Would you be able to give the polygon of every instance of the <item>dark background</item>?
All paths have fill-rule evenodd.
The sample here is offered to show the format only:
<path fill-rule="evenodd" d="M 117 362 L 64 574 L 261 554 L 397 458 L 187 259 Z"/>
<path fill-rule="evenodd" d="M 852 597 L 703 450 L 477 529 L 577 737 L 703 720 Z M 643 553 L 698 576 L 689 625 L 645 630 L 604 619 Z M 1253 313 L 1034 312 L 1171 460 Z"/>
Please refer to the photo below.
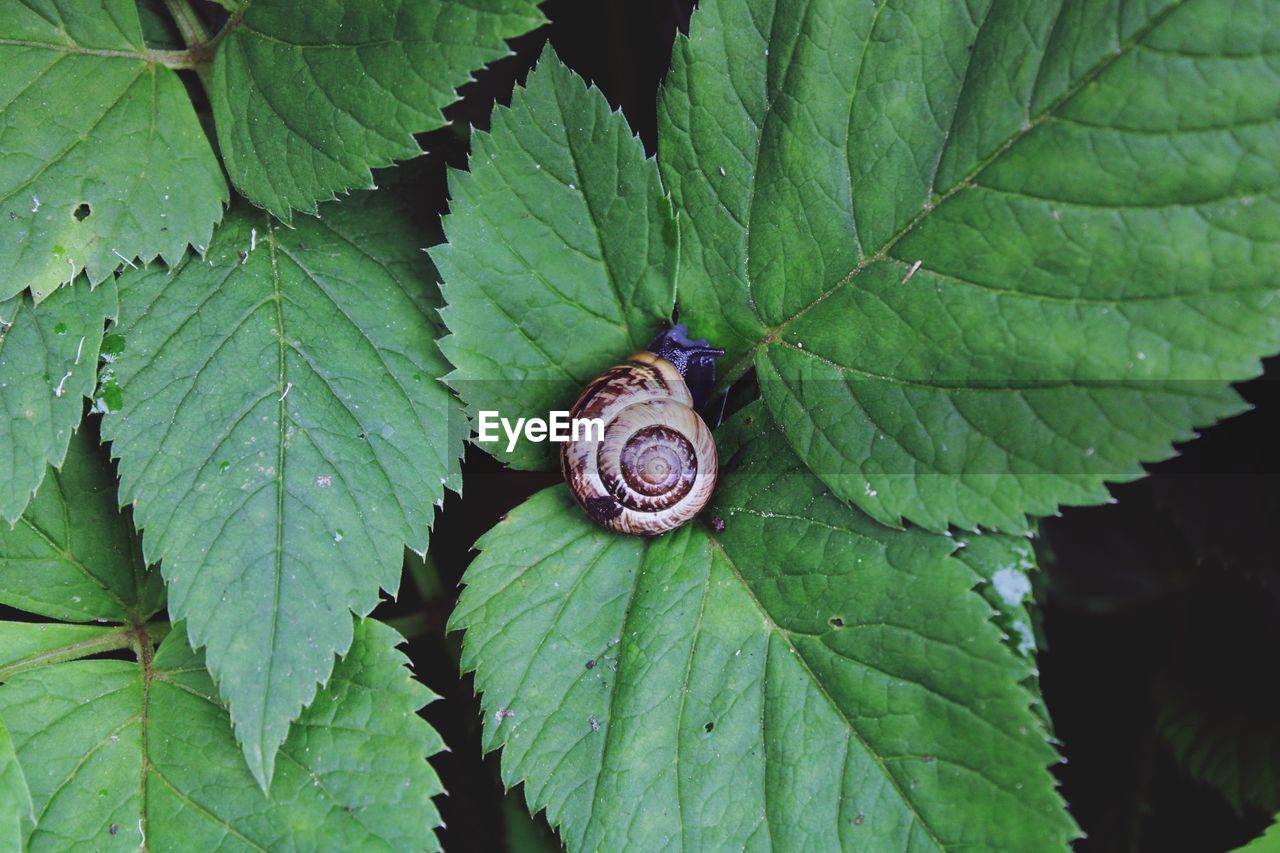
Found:
<path fill-rule="evenodd" d="M 1073 814 L 1087 835 L 1077 850 L 1222 851 L 1242 844 L 1262 830 L 1280 805 L 1274 780 L 1280 776 L 1280 705 L 1271 695 L 1280 647 L 1280 571 L 1270 543 L 1272 527 L 1280 524 L 1280 462 L 1270 440 L 1280 428 L 1280 359 L 1272 359 L 1265 376 L 1239 388 L 1256 410 L 1207 430 L 1201 439 L 1180 448 L 1181 456 L 1151 467 L 1153 477 L 1112 489 L 1117 505 L 1070 509 L 1043 523 L 1037 593 L 1041 601 L 1041 683 L 1066 762 L 1055 770 Z M 474 540 L 527 495 L 559 480 L 556 476 L 508 472 L 472 446 L 464 466 L 465 504 L 451 495 L 433 535 L 432 554 L 441 585 L 424 600 L 407 581 L 393 613 L 426 615 L 425 633 L 410 646 L 419 675 L 445 698 L 424 712 L 453 749 L 435 760 L 450 794 L 442 800 L 445 850 L 504 849 L 509 833 L 528 829 L 517 809 L 503 807 L 497 754 L 481 757 L 479 712 L 470 677 L 457 680 L 458 637 L 442 633 Z M 650 155 L 656 151 L 656 93 L 665 72 L 677 26 L 686 32 L 693 0 L 552 0 L 543 7 L 552 24 L 513 43 L 516 54 L 480 74 L 449 113 L 456 127 L 421 137 L 424 227 L 439 231 L 431 215 L 448 211 L 444 165 L 465 169 L 467 125 L 487 128 L 492 103 L 509 103 L 513 85 L 524 78 L 548 38 L 566 65 L 598 87 L 641 137 Z M 1260 805 L 1237 801 L 1192 774 L 1176 756 L 1165 734 L 1199 743 L 1229 778 L 1233 773 L 1261 796 Z"/>

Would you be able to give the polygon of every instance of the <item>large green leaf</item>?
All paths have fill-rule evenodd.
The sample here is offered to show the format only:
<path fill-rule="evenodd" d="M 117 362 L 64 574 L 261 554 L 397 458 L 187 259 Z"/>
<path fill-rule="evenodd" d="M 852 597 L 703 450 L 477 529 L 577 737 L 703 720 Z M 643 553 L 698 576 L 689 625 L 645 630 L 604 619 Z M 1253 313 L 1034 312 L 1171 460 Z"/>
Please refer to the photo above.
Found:
<path fill-rule="evenodd" d="M 191 652 L 178 630 L 139 663 L 111 660 L 78 660 L 14 676 L 0 690 L 0 713 L 11 734 L 34 801 L 35 827 L 25 823 L 28 849 L 278 849 L 437 849 L 434 832 L 441 822 L 431 798 L 441 792 L 440 782 L 426 759 L 444 747 L 439 737 L 414 711 L 435 697 L 408 675 L 394 630 L 371 620 L 359 621 L 349 653 L 337 665 L 328 684 L 292 729 L 268 796 L 260 791 L 244 763 L 224 707 L 199 655 Z"/>
<path fill-rule="evenodd" d="M 91 291 L 88 287 L 66 288 L 36 307 L 28 296 L 20 295 L 0 303 L 0 446 L 6 449 L 0 456 L 0 519 L 11 524 L 16 521 L 43 480 L 49 466 L 61 467 L 72 433 L 80 423 L 85 397 L 91 396 L 96 384 L 99 352 L 107 319 L 116 315 L 116 288 L 113 280 Z"/>
<path fill-rule="evenodd" d="M 64 621 L 141 622 L 164 606 L 164 588 L 158 573 L 141 568 L 134 537 L 116 505 L 115 480 L 104 449 L 99 448 L 83 431 L 73 439 L 62 471 L 51 471 L 34 500 L 12 530 L 0 530 L 0 603 Z M 0 654 L 0 666 L 8 650 Z"/>
<path fill-rule="evenodd" d="M 945 536 L 884 528 L 832 497 L 789 450 L 759 403 L 719 435 L 726 473 L 707 516 L 722 520 L 652 540 L 620 536 L 593 526 L 560 486 L 534 496 L 482 538 L 451 626 L 466 629 L 463 662 L 483 692 L 485 747 L 503 747 L 503 777 L 508 785 L 523 780 L 531 809 L 545 808 L 571 849 L 656 849 L 665 847 L 1026 850 L 1061 847 L 1075 832 L 1045 767 L 1056 758 L 1019 682 L 1031 674 L 1031 663 L 1004 646 L 986 602 L 971 590 L 980 577 L 951 555 L 956 543 Z"/>
<path fill-rule="evenodd" d="M 112 328 L 125 344 L 112 367 L 119 408 L 104 417 L 103 432 L 120 460 L 121 500 L 132 504 L 148 562 L 162 561 L 171 615 L 186 620 L 190 641 L 206 655 L 254 774 L 265 787 L 288 727 L 352 641 L 350 611 L 366 615 L 378 601 L 379 589 L 396 590 L 405 546 L 425 552 L 429 527 L 446 485 L 459 489 L 463 432 L 458 411 L 441 381 L 447 366 L 435 346 L 436 280 L 410 223 L 387 192 L 325 207 L 323 220 L 309 218 L 287 231 L 264 215 L 233 208 L 209 248 L 207 260 L 191 256 L 175 271 L 132 272 L 120 278 L 120 319 Z"/>
<path fill-rule="evenodd" d="M 146 48 L 134 0 L 0 0 L 0 145 L 0 222 L 6 233 L 0 244 L 0 300 L 30 287 L 37 301 L 84 270 L 95 285 L 122 263 L 159 256 L 176 263 L 189 244 L 206 245 L 228 197 L 224 177 L 180 79 Z"/>
<path fill-rule="evenodd" d="M 550 409 L 566 409 L 590 379 L 648 341 L 670 315 L 674 302 L 677 250 L 676 224 L 654 162 L 645 158 L 642 146 L 597 90 L 588 88 L 547 49 L 523 88 L 515 91 L 510 108 L 494 110 L 491 134 L 476 132 L 472 138 L 471 171 L 451 173 L 452 214 L 443 220 L 448 243 L 433 248 L 432 255 L 441 272 L 447 306 L 441 314 L 452 333 L 440 346 L 456 368 L 448 377 L 474 414 L 481 409 L 496 410 L 506 417 L 545 417 Z M 523 469 L 550 465 L 549 445 L 520 444 L 508 453 L 504 441 L 481 446 L 499 458 Z"/>
<path fill-rule="evenodd" d="M 250 0 L 238 5 L 212 67 L 210 93 L 220 146 L 232 182 L 243 195 L 289 222 L 292 208 L 313 212 L 316 201 L 332 198 L 336 191 L 374 186 L 369 169 L 420 154 L 412 134 L 445 126 L 442 109 L 456 99 L 455 89 L 470 80 L 472 71 L 511 53 L 504 40 L 526 32 L 544 22 L 535 0 L 488 0 L 475 4 L 433 0 Z"/>
<path fill-rule="evenodd" d="M 661 102 L 660 165 L 682 218 L 680 312 L 730 351 L 730 373 L 756 367 L 765 398 L 792 446 L 833 490 L 882 521 L 1026 530 L 1025 515 L 1105 499 L 1104 481 L 1131 479 L 1199 427 L 1243 408 L 1226 383 L 1256 375 L 1259 355 L 1280 349 L 1280 65 L 1280 17 L 1269 4 L 1231 0 L 940 2 L 809 0 L 706 0 L 677 44 Z"/>

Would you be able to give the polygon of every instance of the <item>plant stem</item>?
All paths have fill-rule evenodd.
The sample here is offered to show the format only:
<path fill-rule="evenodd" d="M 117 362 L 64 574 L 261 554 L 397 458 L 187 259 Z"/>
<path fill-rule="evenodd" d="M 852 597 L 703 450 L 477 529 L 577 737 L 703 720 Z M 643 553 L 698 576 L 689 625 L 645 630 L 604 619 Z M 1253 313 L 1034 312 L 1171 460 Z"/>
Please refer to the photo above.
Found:
<path fill-rule="evenodd" d="M 437 627 L 433 620 L 423 613 L 416 613 L 387 620 L 387 624 L 396 630 L 407 640 L 413 640 L 430 634 L 436 631 Z"/>
<path fill-rule="evenodd" d="M 409 572 L 417 590 L 424 601 L 431 601 L 441 597 L 443 590 L 434 559 L 429 552 L 420 561 L 414 557 L 409 557 L 407 561 Z"/>
<path fill-rule="evenodd" d="M 180 33 L 187 48 L 184 53 L 190 64 L 182 67 L 194 70 L 204 90 L 211 98 L 212 90 L 209 79 L 211 63 L 219 40 L 232 24 L 231 20 L 217 35 L 211 36 L 203 21 L 191 6 L 188 0 L 164 0 L 165 5 Z"/>
<path fill-rule="evenodd" d="M 61 53 L 129 59 L 147 63 L 152 63 L 175 69 L 186 69 L 195 68 L 204 59 L 189 50 L 156 50 L 150 49 L 134 51 L 128 50 L 95 49 L 71 45 L 52 46 L 45 43 L 12 39 L 0 39 L 0 47 L 7 46 L 54 50 Z"/>
<path fill-rule="evenodd" d="M 165 6 L 182 36 L 184 42 L 189 49 L 197 48 L 208 43 L 210 39 L 210 35 L 203 22 L 187 0 L 164 0 Z"/>
<path fill-rule="evenodd" d="M 86 640 L 47 650 L 18 659 L 0 667 L 0 683 L 18 673 L 50 665 L 78 659 L 114 650 L 132 648 L 135 642 L 135 633 L 132 626 L 124 626 L 114 631 Z"/>

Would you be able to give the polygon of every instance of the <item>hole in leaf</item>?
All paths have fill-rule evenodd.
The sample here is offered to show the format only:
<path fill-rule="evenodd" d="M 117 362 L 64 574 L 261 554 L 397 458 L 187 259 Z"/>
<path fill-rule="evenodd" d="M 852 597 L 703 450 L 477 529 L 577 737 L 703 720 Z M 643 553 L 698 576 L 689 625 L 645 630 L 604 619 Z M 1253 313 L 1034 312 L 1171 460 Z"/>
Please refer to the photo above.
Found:
<path fill-rule="evenodd" d="M 73 209 L 73 217 L 78 222 L 83 221 L 91 215 L 92 209 L 88 202 L 81 202 Z"/>
<path fill-rule="evenodd" d="M 844 623 L 842 618 L 838 616 L 832 616 L 829 620 L 829 624 L 834 628 L 839 629 L 844 627 Z"/>
<path fill-rule="evenodd" d="M 713 731 L 714 727 L 714 722 L 707 722 L 704 727 L 704 730 L 709 733 Z"/>

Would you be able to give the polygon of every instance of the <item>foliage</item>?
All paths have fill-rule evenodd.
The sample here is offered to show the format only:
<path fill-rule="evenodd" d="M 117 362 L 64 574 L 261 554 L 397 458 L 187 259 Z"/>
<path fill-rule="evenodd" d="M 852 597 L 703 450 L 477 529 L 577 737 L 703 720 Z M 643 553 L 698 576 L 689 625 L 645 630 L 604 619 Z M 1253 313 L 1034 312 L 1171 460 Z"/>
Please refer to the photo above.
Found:
<path fill-rule="evenodd" d="M 221 153 L 232 181 L 239 193 L 288 222 L 292 208 L 314 213 L 315 202 L 352 187 L 372 188 L 370 169 L 421 153 L 411 134 L 445 125 L 442 109 L 456 98 L 455 89 L 469 79 L 471 71 L 510 53 L 503 41 L 537 26 L 543 20 L 531 0 L 492 0 L 484 3 L 414 2 L 410 0 L 367 0 L 356 5 L 335 0 L 300 2 L 296 0 L 254 1 L 234 4 L 232 23 L 225 29 L 210 74 L 210 94 Z"/>
<path fill-rule="evenodd" d="M 1228 382 L 1257 374 L 1259 357 L 1280 346 L 1280 305 L 1275 298 L 1277 162 L 1259 152 L 1277 139 L 1273 86 L 1245 73 L 1255 60 L 1239 29 L 1202 26 L 1224 14 L 1207 2 L 1096 16 L 1115 23 L 1063 38 L 1082 22 L 1045 6 L 983 4 L 978 8 L 728 1 L 703 3 L 677 47 L 661 100 L 658 166 L 680 221 L 679 315 L 728 350 L 726 386 L 752 367 L 779 434 L 824 486 L 880 522 L 1029 531 L 1028 516 L 1105 498 L 1104 480 L 1130 480 L 1198 427 L 1242 409 Z M 999 784 L 1014 750 L 944 756 L 954 708 L 887 709 L 856 692 L 884 674 L 919 684 L 929 658 L 927 689 L 971 710 L 982 679 L 921 646 L 922 626 L 902 625 L 877 643 L 874 663 L 846 650 L 847 671 L 830 664 L 832 639 L 850 628 L 842 588 L 825 576 L 866 559 L 855 542 L 819 538 L 809 559 L 789 539 L 821 519 L 813 483 L 790 510 L 766 502 L 761 516 L 786 521 L 742 550 L 760 568 L 717 576 L 718 541 L 744 524 L 727 516 L 737 480 L 727 473 L 706 526 L 647 547 L 594 535 L 563 496 L 538 495 L 482 540 L 453 624 L 467 630 L 465 661 L 485 694 L 486 746 L 503 746 L 505 780 L 524 780 L 531 809 L 545 808 L 571 848 L 665 843 L 673 832 L 695 847 L 712 824 L 737 847 L 757 837 L 854 841 L 843 821 L 869 799 L 907 816 L 868 827 L 865 837 L 893 849 L 918 836 L 928 847 L 967 843 L 998 848 L 1070 838 L 1071 824 L 1055 819 L 1043 769 L 1053 753 L 1030 751 L 1015 784 L 1027 812 L 987 811 L 980 796 L 940 818 L 932 812 L 953 784 Z M 571 401 L 573 389 L 619 356 L 594 351 L 595 327 L 613 322 L 615 336 L 642 338 L 612 300 L 635 276 L 607 263 L 611 253 L 633 257 L 664 220 L 652 203 L 646 224 L 611 229 L 598 211 L 639 210 L 653 190 L 613 177 L 641 154 L 600 99 L 584 110 L 582 86 L 547 55 L 475 148 L 469 176 L 455 175 L 447 247 L 438 249 L 458 392 L 472 406 L 530 415 Z M 817 717 L 790 728 L 769 726 L 776 688 L 796 703 L 807 691 L 751 659 L 741 677 L 715 654 L 761 623 L 787 659 L 796 657 L 882 772 L 847 774 Z M 1025 608 L 1029 551 L 983 534 L 966 537 L 966 557 L 1011 639 L 1006 656 L 1035 650 L 1034 628 Z M 800 827 L 794 780 L 770 774 L 767 759 L 782 741 L 835 805 L 804 812 L 822 831 Z M 534 263 L 524 251 L 564 226 L 587 226 L 570 264 Z M 952 611 L 955 634 L 928 635 L 941 649 L 969 647 L 992 614 L 978 605 Z M 706 684 L 707 718 L 715 696 L 743 714 L 700 732 L 681 714 Z M 714 596 L 760 587 L 805 615 L 801 628 L 776 617 L 762 592 L 737 612 Z M 940 761 L 928 790 L 896 763 L 910 756 Z M 901 558 L 910 574 L 947 586 L 923 551 Z M 914 740 L 882 741 L 884 716 L 911 718 Z M 797 477 L 777 441 L 754 462 Z M 716 766 L 705 752 L 760 762 L 759 769 Z M 579 661 L 614 660 L 617 674 L 592 677 Z M 585 331 L 574 347 L 542 331 L 551 326 Z M 830 673 L 809 662 L 807 642 L 824 645 Z M 975 717 L 1000 731 L 995 705 L 982 704 Z M 493 202 L 498 187 L 521 201 L 514 209 Z M 1006 689 L 1035 678 L 1005 670 Z M 704 653 L 701 618 L 716 613 Z"/>
<path fill-rule="evenodd" d="M 1062 503 L 1097 503 L 1106 497 L 1102 481 L 1131 479 L 1198 428 L 1242 409 L 1226 382 L 1258 374 L 1258 357 L 1280 347 L 1280 304 L 1274 301 L 1280 164 L 1275 157 L 1275 73 L 1261 54 L 1275 33 L 1261 7 L 1211 1 L 1092 5 L 1020 3 L 934 4 L 911 15 L 896 4 L 740 2 L 701 6 L 687 39 L 678 40 L 662 102 L 662 172 L 683 214 L 680 308 L 730 350 L 730 375 L 755 364 L 766 400 L 792 445 L 833 491 L 882 521 L 1025 531 L 1027 513 L 1050 514 Z"/>
<path fill-rule="evenodd" d="M 9 214 L 9 236 L 0 245 L 0 265 L 7 271 L 0 298 L 30 289 L 37 302 L 84 270 L 91 285 L 98 285 L 126 259 L 162 257 L 168 264 L 180 261 L 188 245 L 206 246 L 229 195 L 216 158 L 178 75 L 147 47 L 135 4 L 129 0 L 81 0 L 69 5 L 42 0 L 3 0 L 0 4 L 0 61 L 6 69 L 0 94 L 7 120 L 0 127 L 0 200 Z"/>
<path fill-rule="evenodd" d="M 314 212 L 316 203 L 346 189 L 373 187 L 370 168 L 419 154 L 411 134 L 443 126 L 441 110 L 474 69 L 507 53 L 503 40 L 537 26 L 542 20 L 533 0 L 500 0 L 471 7 L 440 0 L 366 2 L 265 0 L 237 3 L 230 19 L 214 38 L 188 31 L 191 51 L 158 51 L 147 44 L 134 0 L 3 0 L 0 4 L 0 60 L 7 69 L 0 98 L 10 119 L 0 129 L 0 200 L 10 213 L 10 238 L 0 243 L 0 265 L 10 273 L 0 290 L 0 299 L 29 288 L 38 301 L 84 269 L 93 285 L 103 280 L 122 262 L 161 256 L 167 264 L 178 263 L 190 243 L 202 253 L 229 197 L 219 164 L 175 69 L 198 67 L 213 109 L 218 146 L 233 184 L 242 195 L 288 221 L 293 208 Z M 178 22 L 199 29 L 199 19 L 187 14 Z M 306 83 L 307 98 L 296 97 L 300 80 Z"/>
<path fill-rule="evenodd" d="M 54 618 L 117 623 L 113 626 L 1 622 L 0 715 L 9 731 L 0 741 L 0 791 L 21 792 L 29 785 L 31 808 L 16 815 L 29 846 L 141 847 L 214 846 L 225 841 L 266 848 L 285 842 L 300 846 L 423 845 L 440 821 L 431 799 L 442 788 L 425 759 L 442 748 L 440 738 L 414 712 L 434 697 L 407 675 L 395 631 L 369 619 L 356 622 L 352 645 L 280 749 L 282 765 L 267 791 L 259 790 L 235 740 L 226 704 L 220 697 L 201 654 L 191 651 L 183 630 L 147 619 L 164 606 L 164 589 L 156 572 L 143 567 L 127 520 L 116 508 L 111 470 L 84 434 L 75 438 L 62 471 L 51 474 L 14 530 L 0 532 L 0 602 Z M 103 651 L 132 648 L 137 661 L 93 658 Z M 0 829 L 11 836 L 13 815 L 6 811 Z M 370 761 L 385 771 L 369 775 Z"/>
<path fill-rule="evenodd" d="M 458 490 L 462 430 L 449 430 L 453 404 L 439 379 L 446 367 L 434 344 L 429 267 L 384 193 L 342 204 L 321 220 L 300 221 L 292 231 L 239 207 L 229 211 L 205 258 L 190 257 L 172 270 L 131 271 L 120 278 L 121 308 L 113 329 L 123 348 L 105 376 L 120 398 L 103 419 L 103 434 L 121 461 L 121 493 L 133 506 L 148 562 L 160 562 L 168 585 L 170 616 L 186 621 L 190 640 L 205 651 L 255 776 L 267 787 L 275 753 L 293 719 L 328 678 L 335 654 L 345 652 L 353 636 L 348 610 L 367 615 L 377 603 L 379 588 L 396 591 L 405 545 L 424 553 L 435 507 L 447 486 Z"/>
<path fill-rule="evenodd" d="M 676 318 L 726 350 L 712 408 L 722 476 L 711 507 L 688 528 L 648 541 L 594 528 L 558 485 L 531 496 L 481 538 L 451 621 L 482 696 L 484 748 L 502 749 L 501 774 L 574 850 L 628 846 L 1062 849 L 1080 834 L 1049 769 L 1060 760 L 1040 691 L 1033 549 L 1039 517 L 1098 502 L 1204 427 L 1245 409 L 1234 389 L 1280 348 L 1280 19 L 1264 0 L 1098 0 L 1092 3 L 704 0 L 676 42 L 657 104 L 657 157 L 649 157 L 625 119 L 547 47 L 522 85 L 471 138 L 469 169 L 451 171 L 443 242 L 431 248 L 418 185 L 375 187 L 372 170 L 422 153 L 416 134 L 445 127 L 459 88 L 544 19 L 534 0 L 218 0 L 0 0 L 0 212 L 10 212 L 0 260 L 0 603 L 16 610 L 0 626 L 0 840 L 8 846 L 437 847 L 440 736 L 416 713 L 435 696 L 408 676 L 396 631 L 368 615 L 399 588 L 406 548 L 425 556 L 447 491 L 461 494 L 466 417 L 493 408 L 514 419 L 566 408 L 585 384 Z M 1163 732 L 1187 767 L 1243 803 L 1273 805 L 1272 777 L 1242 759 L 1266 735 L 1228 738 L 1171 681 Z M 553 470 L 556 447 L 524 443 L 490 452 L 512 470 Z M 418 589 L 448 598 L 434 559 L 417 566 Z"/>
<path fill-rule="evenodd" d="M 0 318 L 0 386 L 4 391 L 0 509 L 13 529 L 4 533 L 3 603 L 52 620 L 116 621 L 121 628 L 13 623 L 4 628 L 4 717 L 37 802 L 33 839 L 64 833 L 64 825 L 129 828 L 121 843 L 138 844 L 134 827 L 154 796 L 146 786 L 115 813 L 86 811 L 74 785 L 57 784 L 58 761 L 42 758 L 39 778 L 32 776 L 31 755 L 76 757 L 80 725 L 57 730 L 46 725 L 49 702 L 77 703 L 100 683 L 119 681 L 115 706 L 85 709 L 93 719 L 131 731 L 135 749 L 115 752 L 101 772 L 138 777 L 139 763 L 172 780 L 159 758 L 147 752 L 145 720 L 187 714 L 202 722 L 188 733 L 151 729 L 174 761 L 239 745 L 248 761 L 227 758 L 171 788 L 181 798 L 194 786 L 226 786 L 229 800 L 199 804 L 225 830 L 251 839 L 270 824 L 265 793 L 302 844 L 312 816 L 353 843 L 377 837 L 396 846 L 419 845 L 439 821 L 430 799 L 440 785 L 421 759 L 439 747 L 412 719 L 429 694 L 406 683 L 386 630 L 351 619 L 397 588 L 404 546 L 425 553 L 431 519 L 447 488 L 460 489 L 461 425 L 441 377 L 434 274 L 401 196 L 367 193 L 288 230 L 240 200 L 231 203 L 216 153 L 178 71 L 194 69 L 211 106 L 217 149 L 238 192 L 284 219 L 344 189 L 372 186 L 369 168 L 420 153 L 411 133 L 444 125 L 442 111 L 475 68 L 509 53 L 504 40 L 542 22 L 532 0 L 509 0 L 466 9 L 450 2 L 300 5 L 274 0 L 236 4 L 214 35 L 186 3 L 8 0 L 0 5 L 0 57 L 5 65 L 0 129 L 0 195 L 10 213 Z M 141 550 L 116 515 L 114 478 L 76 431 L 88 396 L 121 463 L 122 494 L 145 533 Z M 180 627 L 155 649 L 142 624 L 165 608 Z M 380 776 L 361 780 L 361 762 L 398 741 Z M 134 646 L 138 664 L 70 659 Z M 294 98 L 295 79 L 273 67 L 287 61 L 311 82 L 307 101 Z M 152 844 L 183 828 L 190 814 L 164 829 L 153 810 Z M 203 700 L 191 709 L 156 686 L 163 681 Z M 4 784 L 16 793 L 23 772 L 6 757 Z M 325 815 L 336 801 L 354 815 L 349 828 Z M 383 811 L 365 837 L 358 832 L 365 808 Z M 291 757 L 286 778 L 273 779 L 278 748 Z M 317 799 L 308 785 L 332 777 L 329 793 Z M 144 269 L 134 262 L 159 255 L 165 264 Z M 166 575 L 139 570 L 143 555 Z M 262 790 L 242 790 L 241 777 L 255 778 Z M 88 282 L 60 288 L 83 270 Z M 368 695 L 383 696 L 371 717 Z"/>
<path fill-rule="evenodd" d="M 954 541 L 920 531 L 893 531 L 847 509 L 793 456 L 760 404 L 754 404 L 719 431 L 720 450 L 734 465 L 721 482 L 711 512 L 725 522 L 721 532 L 697 526 L 651 542 L 605 535 L 574 508 L 562 486 L 535 496 L 483 538 L 452 624 L 468 631 L 463 666 L 474 669 L 485 700 L 486 747 L 503 746 L 506 782 L 524 781 L 531 808 L 544 808 L 573 849 L 649 848 L 675 836 L 683 847 L 747 847 L 767 839 L 788 850 L 818 839 L 848 848 L 903 849 L 917 839 L 936 847 L 973 843 L 1014 850 L 1071 836 L 1073 829 L 1043 768 L 1055 758 L 1019 684 L 1031 664 L 1007 653 L 984 600 L 968 592 L 978 578 L 953 555 Z"/>
<path fill-rule="evenodd" d="M 442 291 L 448 304 L 441 315 L 453 333 L 440 346 L 456 368 L 447 378 L 475 413 L 482 408 L 531 414 L 566 408 L 585 384 L 621 353 L 642 349 L 673 308 L 676 279 L 677 235 L 674 217 L 653 162 L 600 95 L 579 85 L 547 48 L 539 64 L 546 70 L 533 76 L 509 109 L 494 110 L 492 133 L 473 134 L 473 158 L 485 168 L 450 174 L 454 210 L 478 212 L 445 218 L 446 243 L 433 248 L 432 257 L 443 277 Z M 520 468 L 554 466 L 547 450 L 524 443 L 512 454 L 499 445 L 494 454 Z"/>

